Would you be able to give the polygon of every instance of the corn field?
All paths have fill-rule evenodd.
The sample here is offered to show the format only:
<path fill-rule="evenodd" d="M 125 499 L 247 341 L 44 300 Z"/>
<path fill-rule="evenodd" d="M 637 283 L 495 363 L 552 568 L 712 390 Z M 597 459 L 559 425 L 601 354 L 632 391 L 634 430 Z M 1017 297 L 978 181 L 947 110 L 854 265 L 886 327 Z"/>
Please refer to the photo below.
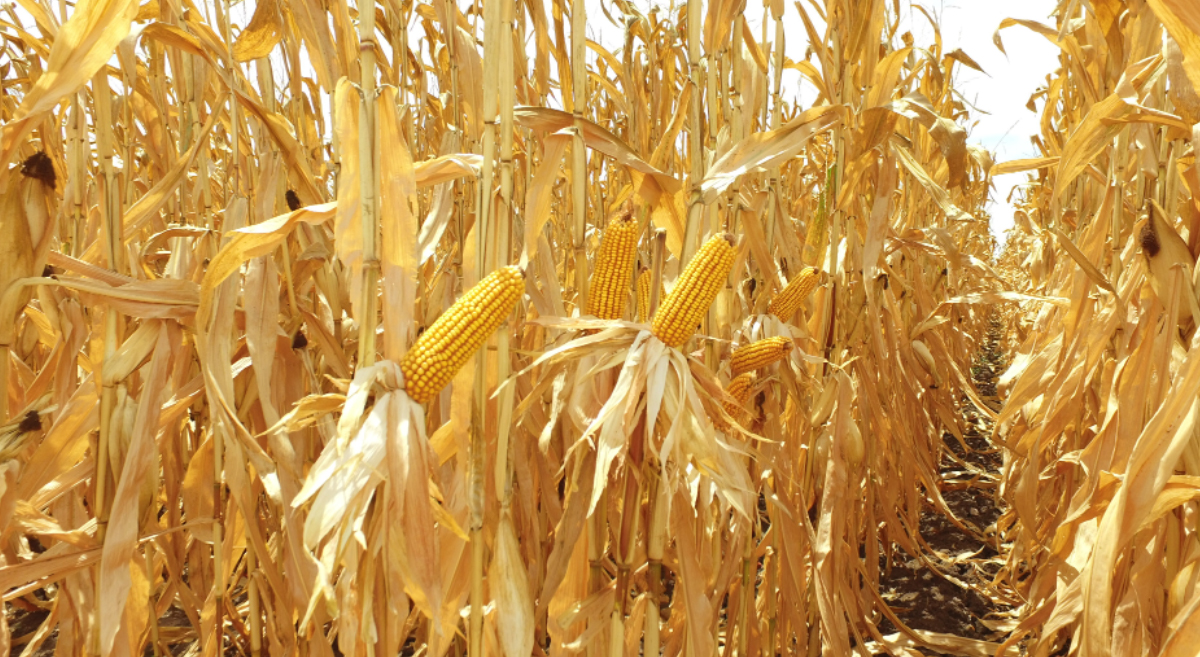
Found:
<path fill-rule="evenodd" d="M 1031 30 L 1059 48 L 1058 68 L 1031 95 L 1039 157 L 1002 162 L 970 137 L 979 113 L 957 86 L 962 69 L 983 70 L 966 51 L 945 49 L 935 13 L 912 0 L 769 0 L 757 34 L 738 0 L 669 3 L 467 0 L 19 1 L 0 10 L 0 440 L 0 655 L 738 656 L 756 655 L 1191 656 L 1200 654 L 1200 102 L 1200 5 L 1188 0 L 1047 0 L 1045 22 L 1009 18 L 996 27 L 994 49 L 1010 31 Z M 914 604 L 938 612 L 941 593 L 894 588 L 904 563 L 983 601 L 972 632 L 936 631 L 912 620 Z M 1024 171 L 1015 223 L 1002 245 L 989 229 L 989 196 L 1008 194 L 992 178 Z M 926 531 L 935 519 L 978 547 L 951 551 Z M 995 522 L 965 515 L 954 500 L 967 493 L 995 508 Z M 587 34 L 599 24 L 624 36 L 611 52 Z M 902 12 L 929 24 L 928 43 L 901 27 Z M 787 42 L 806 43 L 803 60 L 784 56 Z M 795 80 L 816 92 L 801 104 Z"/>

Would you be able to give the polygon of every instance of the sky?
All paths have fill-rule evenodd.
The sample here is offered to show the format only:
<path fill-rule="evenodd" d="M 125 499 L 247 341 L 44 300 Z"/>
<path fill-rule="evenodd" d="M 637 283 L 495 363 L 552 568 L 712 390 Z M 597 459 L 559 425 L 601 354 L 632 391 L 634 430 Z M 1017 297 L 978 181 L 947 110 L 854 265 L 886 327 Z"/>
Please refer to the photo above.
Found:
<path fill-rule="evenodd" d="M 1046 77 L 1058 67 L 1058 49 L 1043 37 L 1019 26 L 1008 27 L 1001 33 L 1007 56 L 993 44 L 993 34 L 1003 19 L 1008 17 L 1034 20 L 1054 25 L 1050 15 L 1056 4 L 1053 0 L 926 0 L 920 3 L 940 22 L 944 52 L 960 48 L 980 65 L 985 75 L 964 66 L 956 66 L 958 88 L 968 102 L 988 114 L 972 111 L 973 126 L 968 126 L 970 143 L 980 144 L 993 153 L 995 162 L 1039 156 L 1029 137 L 1038 133 L 1038 115 L 1024 107 L 1034 91 L 1047 84 Z M 1027 173 L 996 177 L 988 208 L 994 233 L 1001 241 L 1013 222 L 1013 206 L 1006 200 L 1013 187 L 1027 181 Z M 610 25 L 600 9 L 602 0 L 587 0 L 589 36 L 612 51 L 624 43 L 621 30 Z M 794 60 L 803 59 L 807 44 L 806 34 L 794 2 L 785 0 L 785 55 Z M 911 30 L 919 48 L 933 43 L 933 32 L 923 14 L 913 9 L 909 0 L 901 0 L 901 23 L 898 34 Z M 813 102 L 815 92 L 812 87 L 801 83 L 798 72 L 788 70 L 784 78 L 784 94 L 805 104 Z M 760 0 L 747 0 L 745 16 L 753 34 L 760 35 L 764 11 Z M 646 13 L 652 5 L 667 6 L 667 2 L 655 0 L 629 0 L 640 10 Z"/>

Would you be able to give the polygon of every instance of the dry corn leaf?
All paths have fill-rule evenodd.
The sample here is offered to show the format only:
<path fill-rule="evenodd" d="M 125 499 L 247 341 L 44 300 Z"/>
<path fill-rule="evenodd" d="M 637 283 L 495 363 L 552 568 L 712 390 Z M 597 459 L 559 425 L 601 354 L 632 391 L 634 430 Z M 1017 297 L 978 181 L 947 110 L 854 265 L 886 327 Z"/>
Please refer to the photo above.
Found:
<path fill-rule="evenodd" d="M 233 45 L 232 53 L 235 61 L 242 62 L 267 56 L 283 37 L 282 6 L 275 0 L 258 0 L 252 17 Z"/>
<path fill-rule="evenodd" d="M 993 177 L 1037 169 L 1042 169 L 1057 165 L 1061 158 L 1057 156 L 1032 158 L 1013 160 L 997 164 L 990 168 L 989 175 Z"/>
<path fill-rule="evenodd" d="M 150 470 L 156 455 L 154 439 L 158 425 L 157 417 L 160 411 L 172 354 L 170 332 L 165 325 L 160 325 L 149 368 L 144 397 L 140 399 L 129 447 L 113 499 L 113 514 L 110 518 L 103 547 L 100 566 L 101 596 L 113 604 L 102 605 L 98 612 L 99 616 L 100 645 L 103 652 L 111 651 L 120 631 L 129 626 L 121 622 L 129 595 L 135 584 L 130 574 L 139 532 L 143 507 L 138 501 L 139 488 Z M 145 619 L 145 609 L 141 613 Z"/>
<path fill-rule="evenodd" d="M 379 172 L 382 182 L 378 203 L 380 218 L 380 244 L 382 287 L 382 320 L 385 327 L 383 353 L 386 359 L 397 360 L 402 357 L 415 331 L 409 309 L 416 305 L 419 257 L 413 237 L 419 232 L 416 215 L 418 183 L 410 153 L 404 144 L 396 111 L 397 99 L 394 89 L 385 88 L 380 95 L 377 111 L 379 133 L 382 141 L 396 145 L 379 154 Z"/>
<path fill-rule="evenodd" d="M 535 629 L 534 604 L 527 579 L 525 567 L 520 555 L 520 546 L 511 520 L 506 514 L 502 514 L 496 536 L 493 557 L 489 570 L 489 577 L 492 581 L 492 603 L 496 608 L 497 633 L 503 654 L 509 657 L 523 656 L 529 654 L 533 647 Z"/>
<path fill-rule="evenodd" d="M 1096 157 L 1102 150 L 1112 142 L 1113 138 L 1121 129 L 1120 124 L 1108 125 L 1103 121 L 1123 118 L 1133 111 L 1127 99 L 1139 96 L 1142 88 L 1161 72 L 1162 60 L 1159 55 L 1133 64 L 1125 70 L 1115 92 L 1090 108 L 1085 117 L 1071 134 L 1064 148 L 1057 172 L 1055 196 L 1060 196 L 1066 188 Z"/>
<path fill-rule="evenodd" d="M 62 26 L 55 37 L 46 66 L 46 73 L 40 76 L 36 84 L 26 92 L 14 116 L 6 122 L 0 135 L 0 167 L 6 170 L 23 138 L 34 126 L 35 122 L 59 103 L 61 99 L 85 84 L 112 56 L 121 40 L 127 35 L 138 8 L 136 0 L 81 0 L 70 17 Z"/>
<path fill-rule="evenodd" d="M 250 259 L 269 253 L 277 247 L 299 223 L 320 224 L 332 219 L 337 206 L 336 202 L 306 207 L 251 226 L 231 231 L 232 237 L 213 258 L 205 272 L 204 279 L 200 287 L 198 316 L 206 317 L 211 310 L 212 296 L 216 288 Z"/>
<path fill-rule="evenodd" d="M 1194 88 L 1200 88 L 1200 8 L 1184 0 L 1148 0 L 1148 5 L 1162 23 L 1168 34 L 1178 45 L 1183 54 L 1185 64 L 1184 69 Z"/>
<path fill-rule="evenodd" d="M 701 189 L 707 201 L 713 200 L 717 194 L 725 190 L 741 176 L 756 169 L 772 167 L 793 156 L 815 135 L 831 128 L 843 119 L 844 109 L 837 106 L 823 106 L 807 110 L 778 130 L 754 134 L 741 141 L 738 145 L 712 164 L 701 183 Z"/>

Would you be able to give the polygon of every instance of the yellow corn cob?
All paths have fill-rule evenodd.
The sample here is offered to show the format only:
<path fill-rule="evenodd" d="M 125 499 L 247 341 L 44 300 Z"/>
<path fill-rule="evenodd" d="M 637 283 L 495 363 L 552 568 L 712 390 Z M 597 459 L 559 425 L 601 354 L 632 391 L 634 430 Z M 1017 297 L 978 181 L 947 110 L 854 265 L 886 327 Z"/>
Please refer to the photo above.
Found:
<path fill-rule="evenodd" d="M 676 282 L 674 287 L 655 313 L 652 323 L 652 333 L 668 346 L 677 347 L 687 342 L 722 287 L 732 267 L 735 253 L 733 237 L 727 233 L 712 236 L 700 249 L 688 264 Z"/>
<path fill-rule="evenodd" d="M 771 301 L 768 307 L 770 313 L 785 321 L 791 320 L 799 309 L 803 301 L 815 289 L 820 277 L 820 271 L 813 267 L 807 267 L 792 279 Z"/>
<path fill-rule="evenodd" d="M 733 378 L 726 387 L 726 391 L 737 403 L 726 401 L 723 405 L 724 411 L 731 417 L 737 420 L 739 424 L 745 424 L 748 414 L 745 408 L 745 404 L 749 397 L 755 382 L 755 376 L 753 372 L 747 372 Z M 731 426 L 722 418 L 714 418 L 714 424 L 719 430 L 726 431 Z"/>
<path fill-rule="evenodd" d="M 788 337 L 778 336 L 757 341 L 743 346 L 733 351 L 731 358 L 731 375 L 737 377 L 744 373 L 760 369 L 787 357 L 794 345 Z"/>
<path fill-rule="evenodd" d="M 641 322 L 648 322 L 650 319 L 650 309 L 652 286 L 651 282 L 652 276 L 652 271 L 648 268 L 643 268 L 637 280 L 637 319 Z M 660 299 L 662 298 L 660 282 L 659 286 L 660 292 Z"/>
<path fill-rule="evenodd" d="M 458 371 L 502 323 L 524 292 L 524 275 L 518 267 L 510 266 L 495 270 L 470 289 L 435 321 L 418 339 L 401 362 L 406 391 L 413 400 L 422 403 L 429 401 L 447 385 Z"/>
<path fill-rule="evenodd" d="M 588 313 L 600 319 L 622 319 L 628 295 L 630 279 L 638 241 L 637 224 L 628 208 L 611 220 L 602 238 L 595 262 L 595 267 L 590 285 L 588 303 Z"/>

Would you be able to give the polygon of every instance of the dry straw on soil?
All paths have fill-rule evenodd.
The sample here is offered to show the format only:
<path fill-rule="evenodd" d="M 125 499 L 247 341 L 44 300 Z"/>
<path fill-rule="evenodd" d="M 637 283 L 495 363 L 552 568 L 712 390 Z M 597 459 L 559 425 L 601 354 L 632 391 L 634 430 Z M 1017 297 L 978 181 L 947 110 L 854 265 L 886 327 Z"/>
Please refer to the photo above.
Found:
<path fill-rule="evenodd" d="M 76 654 L 427 655 L 840 655 L 932 649 L 963 655 L 1048 654 L 1069 640 L 1078 654 L 1185 654 L 1200 631 L 1197 426 L 1200 353 L 1192 268 L 1200 242 L 1200 187 L 1192 147 L 1200 70 L 1200 12 L 1187 0 L 1062 0 L 1054 26 L 1020 21 L 1061 47 L 1063 66 L 1040 95 L 1043 158 L 999 165 L 967 139 L 972 113 L 953 87 L 957 69 L 979 66 L 965 53 L 923 43 L 898 30 L 899 1 L 772 1 L 757 35 L 736 0 L 643 9 L 633 3 L 259 0 L 253 7 L 125 0 L 23 0 L 0 18 L 0 521 L 0 652 Z M 991 619 L 992 641 L 910 629 L 879 592 L 882 573 L 899 560 L 982 562 L 983 557 L 934 553 L 917 529 L 930 508 L 989 541 L 1006 566 L 977 593 L 1014 611 Z M 964 440 L 964 409 L 997 422 L 994 441 L 1009 448 L 1001 493 L 1012 507 L 989 529 L 956 519 L 942 496 L 943 432 Z M 419 335 L 489 272 L 517 265 L 525 291 L 514 308 L 479 292 L 457 307 L 446 344 L 463 349 L 472 327 L 499 325 L 444 389 L 409 397 L 405 372 L 436 370 L 404 358 Z M 1003 379 L 1010 401 L 999 414 L 974 389 L 970 366 L 1002 301 L 1013 326 L 1014 366 Z M 991 174 L 1034 169 L 1017 230 L 997 267 L 984 206 Z M 595 279 L 608 220 L 629 212 L 637 254 Z M 728 391 L 732 350 L 767 338 L 791 348 Z M 622 29 L 625 43 L 612 53 L 584 37 L 589 20 Z M 792 68 L 819 92 L 806 108 L 782 82 Z M 805 292 L 777 317 L 770 302 L 796 276 Z M 601 320 L 584 312 L 595 294 L 625 314 Z M 785 38 L 808 40 L 804 61 L 784 57 Z M 804 25 L 804 36 L 785 31 L 784 14 Z"/>

